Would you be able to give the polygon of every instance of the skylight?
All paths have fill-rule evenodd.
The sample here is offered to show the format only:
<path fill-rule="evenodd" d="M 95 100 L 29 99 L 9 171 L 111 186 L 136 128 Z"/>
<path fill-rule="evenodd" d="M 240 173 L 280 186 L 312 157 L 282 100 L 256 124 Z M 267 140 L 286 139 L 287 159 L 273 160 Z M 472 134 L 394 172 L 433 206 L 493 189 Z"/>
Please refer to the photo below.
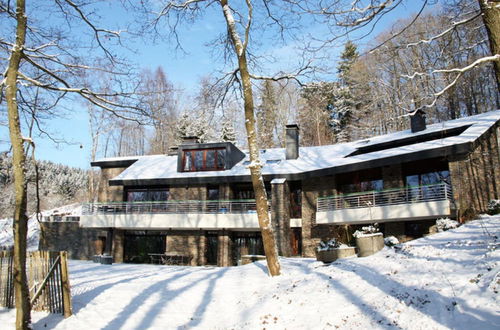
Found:
<path fill-rule="evenodd" d="M 361 147 L 357 148 L 357 150 L 350 154 L 344 157 L 349 157 L 379 151 L 421 143 L 460 135 L 461 134 L 472 125 L 463 125 L 465 126 L 456 127 L 442 130 L 436 132 L 432 132 L 425 134 L 414 135 L 409 137 L 397 140 L 374 144 Z"/>

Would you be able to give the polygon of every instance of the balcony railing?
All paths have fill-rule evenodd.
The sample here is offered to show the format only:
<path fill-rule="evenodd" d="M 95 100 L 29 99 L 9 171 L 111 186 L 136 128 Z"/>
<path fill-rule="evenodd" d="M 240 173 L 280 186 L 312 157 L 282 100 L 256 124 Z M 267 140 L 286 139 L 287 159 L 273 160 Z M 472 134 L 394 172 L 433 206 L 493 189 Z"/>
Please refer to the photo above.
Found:
<path fill-rule="evenodd" d="M 99 203 L 89 203 L 83 204 L 83 215 L 106 214 L 151 214 L 155 213 L 166 214 L 187 214 L 191 213 L 198 214 L 256 213 L 256 205 L 255 200 L 239 200 L 217 201 L 205 201 L 190 200 L 186 201 L 149 202 L 121 202 Z"/>
<path fill-rule="evenodd" d="M 324 197 L 318 197 L 317 211 L 322 212 L 346 209 L 365 208 L 405 204 L 410 204 L 424 202 L 448 200 L 452 201 L 452 193 L 451 186 L 445 182 L 438 184 L 428 185 L 391 189 L 380 191 L 365 192 Z"/>

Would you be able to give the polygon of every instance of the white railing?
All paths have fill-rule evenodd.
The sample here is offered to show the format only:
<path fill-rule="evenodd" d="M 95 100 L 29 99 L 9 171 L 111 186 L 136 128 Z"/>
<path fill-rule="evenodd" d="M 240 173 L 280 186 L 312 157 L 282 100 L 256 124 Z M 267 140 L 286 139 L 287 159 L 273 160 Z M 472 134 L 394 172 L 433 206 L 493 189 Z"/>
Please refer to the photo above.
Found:
<path fill-rule="evenodd" d="M 324 197 L 318 197 L 317 211 L 322 212 L 355 208 L 368 208 L 378 206 L 382 206 L 406 204 L 434 201 L 447 200 L 453 200 L 451 186 L 446 183 L 391 189 L 380 191 L 365 192 Z"/>
<path fill-rule="evenodd" d="M 239 200 L 217 201 L 205 201 L 189 200 L 187 201 L 148 202 L 121 202 L 99 203 L 87 203 L 83 204 L 83 215 L 104 214 L 132 214 L 149 213 L 180 214 L 196 213 L 194 214 L 213 214 L 236 213 L 256 213 L 256 205 L 255 200 Z"/>

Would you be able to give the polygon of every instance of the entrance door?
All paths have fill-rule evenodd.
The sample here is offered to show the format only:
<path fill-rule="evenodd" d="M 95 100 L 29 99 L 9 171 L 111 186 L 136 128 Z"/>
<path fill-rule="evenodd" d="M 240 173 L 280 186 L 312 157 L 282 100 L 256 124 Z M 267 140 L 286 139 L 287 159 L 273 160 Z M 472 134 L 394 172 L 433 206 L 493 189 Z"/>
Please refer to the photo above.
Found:
<path fill-rule="evenodd" d="M 218 247 L 218 234 L 214 233 L 208 233 L 206 236 L 206 264 L 209 265 L 217 265 Z"/>
<path fill-rule="evenodd" d="M 301 228 L 292 228 L 291 231 L 291 237 L 290 244 L 291 242 L 292 255 L 294 256 L 301 255 L 301 244 L 302 246 L 301 237 Z"/>

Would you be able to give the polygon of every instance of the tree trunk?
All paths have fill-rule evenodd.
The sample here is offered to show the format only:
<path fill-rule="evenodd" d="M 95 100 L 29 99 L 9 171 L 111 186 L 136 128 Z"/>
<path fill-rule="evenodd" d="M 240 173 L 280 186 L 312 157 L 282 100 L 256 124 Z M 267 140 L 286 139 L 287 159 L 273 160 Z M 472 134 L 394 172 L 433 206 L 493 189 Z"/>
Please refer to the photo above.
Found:
<path fill-rule="evenodd" d="M 265 187 L 261 171 L 262 166 L 260 162 L 259 151 L 256 137 L 253 94 L 250 75 L 248 69 L 246 55 L 246 47 L 241 41 L 236 28 L 234 18 L 228 4 L 228 0 L 220 0 L 220 1 L 234 50 L 238 59 L 239 71 L 243 90 L 245 121 L 251 163 L 250 167 L 251 178 L 255 194 L 258 218 L 269 272 L 271 276 L 275 276 L 280 275 L 280 266 L 278 256 L 277 247 L 272 226 L 270 222 L 268 211 L 268 205 Z M 251 12 L 248 19 L 251 20 Z"/>
<path fill-rule="evenodd" d="M 490 47 L 492 55 L 500 54 L 500 5 L 498 1 L 478 0 L 482 14 L 483 21 L 487 31 Z M 500 92 L 500 61 L 498 60 L 494 62 L 494 67 L 497 84 L 498 91 Z"/>
<path fill-rule="evenodd" d="M 27 234 L 27 189 L 25 177 L 25 165 L 26 159 L 23 146 L 24 143 L 20 123 L 18 106 L 16 98 L 17 94 L 17 79 L 25 41 L 27 23 L 27 19 L 25 13 L 25 0 L 18 0 L 16 7 L 16 18 L 17 22 L 16 35 L 16 40 L 11 53 L 6 79 L 6 95 L 10 137 L 13 153 L 13 167 L 15 194 L 15 201 L 14 224 L 13 228 L 14 234 L 14 267 L 13 271 L 15 296 L 16 314 L 16 329 L 28 329 L 31 323 L 30 316 L 30 309 L 29 292 L 26 274 L 26 256 Z"/>

